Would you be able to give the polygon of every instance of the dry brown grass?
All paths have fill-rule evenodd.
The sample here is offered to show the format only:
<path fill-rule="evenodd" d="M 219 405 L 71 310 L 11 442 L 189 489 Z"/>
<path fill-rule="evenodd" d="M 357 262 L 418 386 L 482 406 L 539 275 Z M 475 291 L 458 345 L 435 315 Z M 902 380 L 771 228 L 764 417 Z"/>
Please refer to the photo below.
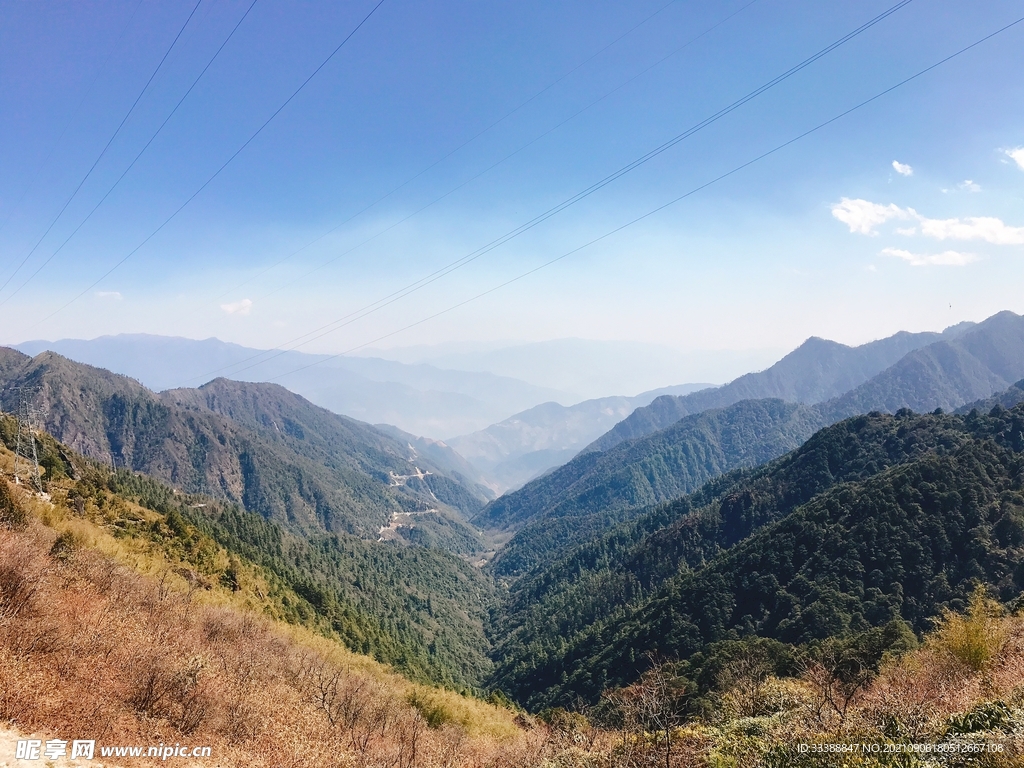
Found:
<path fill-rule="evenodd" d="M 513 712 L 450 692 L 418 685 L 303 628 L 283 625 L 232 604 L 233 595 L 195 588 L 157 553 L 141 553 L 50 503 L 1 481 L 20 509 L 30 512 L 20 525 L 0 524 L 0 718 L 28 731 L 66 739 L 87 738 L 105 744 L 187 743 L 212 746 L 216 765 L 287 767 L 342 765 L 358 768 L 516 767 L 535 765 L 567 748 L 548 727 L 519 728 Z M 138 564 L 149 576 L 123 564 L 125 560 Z"/>

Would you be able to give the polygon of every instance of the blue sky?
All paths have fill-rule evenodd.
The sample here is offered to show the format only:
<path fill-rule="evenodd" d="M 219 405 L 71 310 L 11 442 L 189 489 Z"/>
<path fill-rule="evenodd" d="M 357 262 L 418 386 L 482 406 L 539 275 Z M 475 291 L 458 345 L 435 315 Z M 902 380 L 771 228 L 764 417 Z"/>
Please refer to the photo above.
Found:
<path fill-rule="evenodd" d="M 109 276 L 92 284 L 155 230 L 266 120 L 376 4 L 257 1 L 223 51 L 139 161 L 79 233 L 26 284 L 128 166 L 240 19 L 252 0 L 203 0 L 111 147 L 33 254 L 25 258 L 92 165 L 196 3 L 129 0 L 86 4 L 9 2 L 0 7 L 0 270 L 0 342 L 134 332 L 220 338 L 261 347 L 287 344 L 431 273 L 547 210 L 793 66 L 894 4 L 890 2 L 508 2 L 420 3 L 386 0 L 337 54 L 234 161 L 168 225 Z M 813 334 L 855 344 L 902 330 L 936 329 L 1003 310 L 1024 311 L 1024 23 L 828 127 L 627 229 L 534 274 L 431 320 L 426 319 L 559 256 L 758 156 L 1024 15 L 1021 3 L 915 0 L 846 45 L 592 196 L 426 288 L 301 347 L 305 352 L 500 339 L 540 340 L 570 336 L 655 342 L 685 349 L 789 348 Z"/>

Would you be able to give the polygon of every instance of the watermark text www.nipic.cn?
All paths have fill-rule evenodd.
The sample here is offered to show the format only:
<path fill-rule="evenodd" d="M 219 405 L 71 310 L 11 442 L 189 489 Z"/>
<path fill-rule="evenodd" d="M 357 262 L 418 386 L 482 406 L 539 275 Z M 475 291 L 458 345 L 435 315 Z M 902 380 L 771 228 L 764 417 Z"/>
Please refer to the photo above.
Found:
<path fill-rule="evenodd" d="M 211 746 L 192 746 L 177 744 L 172 745 L 164 744 L 144 746 L 104 745 L 97 747 L 95 740 L 74 740 L 70 742 L 58 738 L 45 741 L 38 739 L 17 740 L 16 755 L 17 760 L 55 760 L 66 757 L 72 760 L 92 760 L 98 757 L 107 758 L 114 757 L 121 758 L 146 757 L 167 760 L 171 758 L 198 758 L 211 756 Z"/>

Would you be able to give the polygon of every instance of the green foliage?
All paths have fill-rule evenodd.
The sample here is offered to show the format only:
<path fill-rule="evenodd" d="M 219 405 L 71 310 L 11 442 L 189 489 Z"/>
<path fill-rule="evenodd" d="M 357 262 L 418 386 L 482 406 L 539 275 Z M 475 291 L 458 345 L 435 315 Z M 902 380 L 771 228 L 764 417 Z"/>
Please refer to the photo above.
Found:
<path fill-rule="evenodd" d="M 1013 711 L 1002 701 L 982 702 L 968 712 L 950 717 L 948 722 L 947 733 L 958 734 L 965 734 L 1006 729 L 1010 728 Z"/>
<path fill-rule="evenodd" d="M 936 628 L 931 638 L 934 646 L 972 671 L 979 672 L 986 668 L 999 652 L 1006 641 L 1006 633 L 998 619 L 1003 614 L 1002 606 L 988 597 L 986 589 L 978 585 L 971 596 L 966 613 L 958 613 L 945 609 L 936 621 Z"/>
<path fill-rule="evenodd" d="M 636 517 L 636 510 L 692 492 L 714 477 L 740 467 L 755 467 L 801 445 L 824 422 L 809 408 L 776 400 L 747 400 L 725 408 L 686 417 L 668 429 L 617 445 L 604 453 L 586 452 L 562 467 L 489 504 L 476 521 L 489 527 L 523 527 L 494 561 L 494 572 L 501 576 L 516 575 L 563 552 L 575 544 L 586 541 L 616 523 Z"/>
<path fill-rule="evenodd" d="M 570 703 L 580 696 L 594 702 L 603 689 L 635 681 L 647 666 L 647 653 L 689 661 L 721 643 L 753 636 L 829 652 L 834 660 L 847 655 L 851 669 L 871 669 L 883 647 L 895 652 L 911 643 L 903 622 L 921 633 L 943 609 L 962 610 L 978 582 L 990 584 L 1005 601 L 1024 590 L 1024 463 L 1021 456 L 1024 406 L 965 416 L 899 414 L 858 416 L 819 432 L 800 449 L 756 471 L 724 476 L 690 497 L 653 510 L 577 548 L 550 565 L 535 568 L 510 586 L 507 611 L 494 617 L 495 672 L 490 682 L 532 707 Z M 843 646 L 837 639 L 859 636 L 862 648 Z M 889 626 L 889 636 L 871 636 L 872 627 Z"/>

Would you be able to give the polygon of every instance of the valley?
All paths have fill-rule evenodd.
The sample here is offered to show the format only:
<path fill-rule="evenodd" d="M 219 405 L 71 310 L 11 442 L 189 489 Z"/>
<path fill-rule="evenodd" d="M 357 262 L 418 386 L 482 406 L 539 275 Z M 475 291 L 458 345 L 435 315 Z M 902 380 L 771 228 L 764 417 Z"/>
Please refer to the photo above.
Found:
<path fill-rule="evenodd" d="M 789 680 L 794 658 L 817 658 L 823 643 L 849 642 L 877 631 L 885 653 L 904 655 L 945 611 L 965 611 L 977 589 L 1010 606 L 1024 591 L 1024 485 L 1024 380 L 1024 332 L 1024 318 L 1006 313 L 941 334 L 904 335 L 853 350 L 812 340 L 771 368 L 722 387 L 573 406 L 532 425 L 534 446 L 545 428 L 565 435 L 563 422 L 622 418 L 562 465 L 499 496 L 479 481 L 494 470 L 458 453 L 459 439 L 446 443 L 332 414 L 276 385 L 216 379 L 196 389 L 148 390 L 133 380 L 44 351 L 33 359 L 12 350 L 1 355 L 4 393 L 31 392 L 41 407 L 36 448 L 49 497 L 128 544 L 182 559 L 194 582 L 244 591 L 268 615 L 370 656 L 418 684 L 447 686 L 471 695 L 504 697 L 531 713 L 601 710 L 654 674 L 697 675 L 679 713 L 719 706 L 725 683 L 700 671 L 722 654 L 772 652 L 766 674 Z M 18 448 L 19 422 L 10 415 L 0 425 L 7 452 Z"/>
<path fill-rule="evenodd" d="M 0 7 L 0 768 L 1024 768 L 1024 9 L 1014 0 L 615 2 L 344 2 L 39 0 Z"/>

